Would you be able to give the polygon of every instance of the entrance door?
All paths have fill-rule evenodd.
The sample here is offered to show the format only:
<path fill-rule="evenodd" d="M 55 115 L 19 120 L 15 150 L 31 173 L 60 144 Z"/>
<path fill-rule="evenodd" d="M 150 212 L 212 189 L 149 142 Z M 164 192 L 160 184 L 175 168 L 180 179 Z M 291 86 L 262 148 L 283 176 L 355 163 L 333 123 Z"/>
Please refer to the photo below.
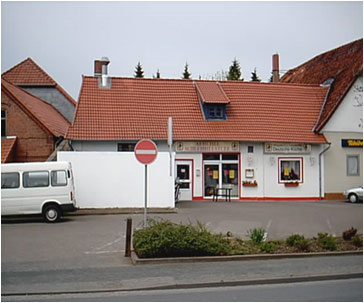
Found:
<path fill-rule="evenodd" d="M 205 184 L 204 195 L 206 197 L 212 196 L 215 188 L 220 186 L 219 185 L 219 165 L 211 164 L 205 164 L 204 167 Z"/>
<path fill-rule="evenodd" d="M 176 163 L 176 176 L 179 180 L 180 184 L 180 200 L 188 200 L 188 201 L 192 200 L 192 160 L 190 161 L 186 160 L 182 161 L 183 160 L 177 160 Z"/>

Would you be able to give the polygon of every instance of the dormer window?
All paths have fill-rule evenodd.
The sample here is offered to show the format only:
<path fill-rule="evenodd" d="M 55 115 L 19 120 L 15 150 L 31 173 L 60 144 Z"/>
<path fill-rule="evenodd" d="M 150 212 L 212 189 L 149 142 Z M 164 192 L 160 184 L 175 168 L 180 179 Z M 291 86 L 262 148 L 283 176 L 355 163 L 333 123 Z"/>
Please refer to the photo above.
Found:
<path fill-rule="evenodd" d="M 201 81 L 197 82 L 194 82 L 197 92 L 203 113 L 205 119 L 209 121 L 210 120 L 216 121 L 220 120 L 227 120 L 227 115 L 226 106 L 230 101 L 224 91 L 219 82 L 207 81 Z"/>
<path fill-rule="evenodd" d="M 204 111 L 204 115 L 206 120 L 227 120 L 226 111 L 226 104 L 220 104 L 208 103 L 207 105 L 205 102 L 202 106 Z"/>

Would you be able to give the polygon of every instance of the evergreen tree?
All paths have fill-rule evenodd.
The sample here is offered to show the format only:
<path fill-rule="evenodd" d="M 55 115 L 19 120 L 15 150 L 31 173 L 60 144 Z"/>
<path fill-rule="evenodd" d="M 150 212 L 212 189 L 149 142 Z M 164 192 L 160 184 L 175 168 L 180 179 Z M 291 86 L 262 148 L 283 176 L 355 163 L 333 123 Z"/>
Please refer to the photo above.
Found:
<path fill-rule="evenodd" d="M 184 71 L 182 79 L 191 79 L 191 74 L 188 69 L 188 66 L 187 61 L 184 68 Z"/>
<path fill-rule="evenodd" d="M 156 79 L 160 79 L 160 73 L 158 68 L 156 75 L 153 74 L 153 78 Z"/>
<path fill-rule="evenodd" d="M 258 76 L 256 70 L 256 68 L 254 68 L 254 70 L 251 74 L 251 81 L 256 82 L 261 82 L 261 80 Z"/>
<path fill-rule="evenodd" d="M 142 66 L 140 62 L 138 62 L 138 66 L 137 64 L 134 77 L 137 78 L 144 78 L 144 72 Z"/>
<path fill-rule="evenodd" d="M 244 79 L 239 77 L 241 77 L 241 70 L 239 62 L 238 62 L 235 57 L 234 59 L 231 66 L 230 65 L 229 71 L 226 78 L 228 79 L 226 80 L 244 80 Z"/>

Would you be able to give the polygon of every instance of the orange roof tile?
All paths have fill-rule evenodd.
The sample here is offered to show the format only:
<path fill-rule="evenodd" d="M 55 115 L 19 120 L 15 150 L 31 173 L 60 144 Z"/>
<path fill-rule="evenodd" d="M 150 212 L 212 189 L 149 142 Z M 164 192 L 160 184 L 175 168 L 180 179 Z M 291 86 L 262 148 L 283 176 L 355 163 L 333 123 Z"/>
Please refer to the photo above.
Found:
<path fill-rule="evenodd" d="M 99 89 L 97 77 L 84 76 L 78 104 L 73 124 L 67 134 L 67 138 L 78 140 L 119 140 L 148 138 L 156 140 L 161 139 L 167 139 L 167 123 L 168 117 L 173 117 L 174 133 L 174 140 L 225 140 L 295 142 L 318 143 L 326 142 L 324 136 L 313 133 L 312 130 L 328 88 L 320 86 L 245 82 L 237 81 L 225 81 L 220 83 L 221 87 L 230 101 L 227 105 L 227 121 L 206 121 L 203 117 L 194 82 L 200 86 L 210 82 L 199 80 L 144 79 L 112 77 L 112 89 Z"/>
<path fill-rule="evenodd" d="M 70 102 L 74 105 L 76 105 L 75 100 L 55 81 L 41 68 L 30 58 L 28 58 L 16 65 L 12 68 L 2 74 L 2 79 L 4 79 L 10 83 L 15 85 L 22 86 L 53 86 Z"/>
<path fill-rule="evenodd" d="M 195 85 L 202 102 L 207 103 L 219 103 L 226 104 L 230 102 L 230 101 L 222 89 L 220 83 L 211 81 L 212 82 L 194 82 Z"/>
<path fill-rule="evenodd" d="M 3 79 L 2 81 L 1 88 L 4 93 L 8 94 L 10 98 L 11 98 L 34 118 L 38 121 L 51 133 L 55 136 L 65 136 L 66 133 L 69 126 L 69 122 L 52 106 L 46 102 L 22 89 L 21 88 L 11 84 Z"/>
<path fill-rule="evenodd" d="M 13 149 L 15 145 L 16 139 L 16 137 L 12 138 L 1 138 L 1 163 L 6 163 L 11 161 L 12 160 L 11 157 Z"/>
<path fill-rule="evenodd" d="M 322 128 L 334 112 L 348 91 L 359 75 L 361 75 L 363 70 L 363 38 L 342 46 L 319 55 L 299 66 L 290 70 L 281 78 L 280 82 L 289 83 L 314 84 L 321 84 L 330 78 L 334 78 L 334 81 L 316 128 L 318 131 Z"/>

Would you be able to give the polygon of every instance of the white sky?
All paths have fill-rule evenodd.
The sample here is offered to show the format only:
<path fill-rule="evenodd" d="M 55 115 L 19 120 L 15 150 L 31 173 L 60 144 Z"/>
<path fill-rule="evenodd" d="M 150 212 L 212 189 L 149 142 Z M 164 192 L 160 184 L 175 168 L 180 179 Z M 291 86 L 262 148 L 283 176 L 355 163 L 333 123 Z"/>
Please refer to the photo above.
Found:
<path fill-rule="evenodd" d="M 363 37 L 363 5 L 361 1 L 289 2 L 248 2 L 242 1 L 224 2 L 46 2 L 1 2 L 1 72 L 5 71 L 29 56 L 77 100 L 81 83 L 81 74 L 93 75 L 94 60 L 106 56 L 110 58 L 109 74 L 114 76 L 133 77 L 136 64 L 140 61 L 146 77 L 150 78 L 159 68 L 162 78 L 181 78 L 185 63 L 188 62 L 192 78 L 198 79 L 199 75 L 206 78 L 222 70 L 227 71 L 234 57 L 240 62 L 244 79 L 249 81 L 255 66 L 259 77 L 266 82 L 271 75 L 272 54 L 280 53 L 280 69 L 285 71 L 298 65 L 321 53 Z"/>

